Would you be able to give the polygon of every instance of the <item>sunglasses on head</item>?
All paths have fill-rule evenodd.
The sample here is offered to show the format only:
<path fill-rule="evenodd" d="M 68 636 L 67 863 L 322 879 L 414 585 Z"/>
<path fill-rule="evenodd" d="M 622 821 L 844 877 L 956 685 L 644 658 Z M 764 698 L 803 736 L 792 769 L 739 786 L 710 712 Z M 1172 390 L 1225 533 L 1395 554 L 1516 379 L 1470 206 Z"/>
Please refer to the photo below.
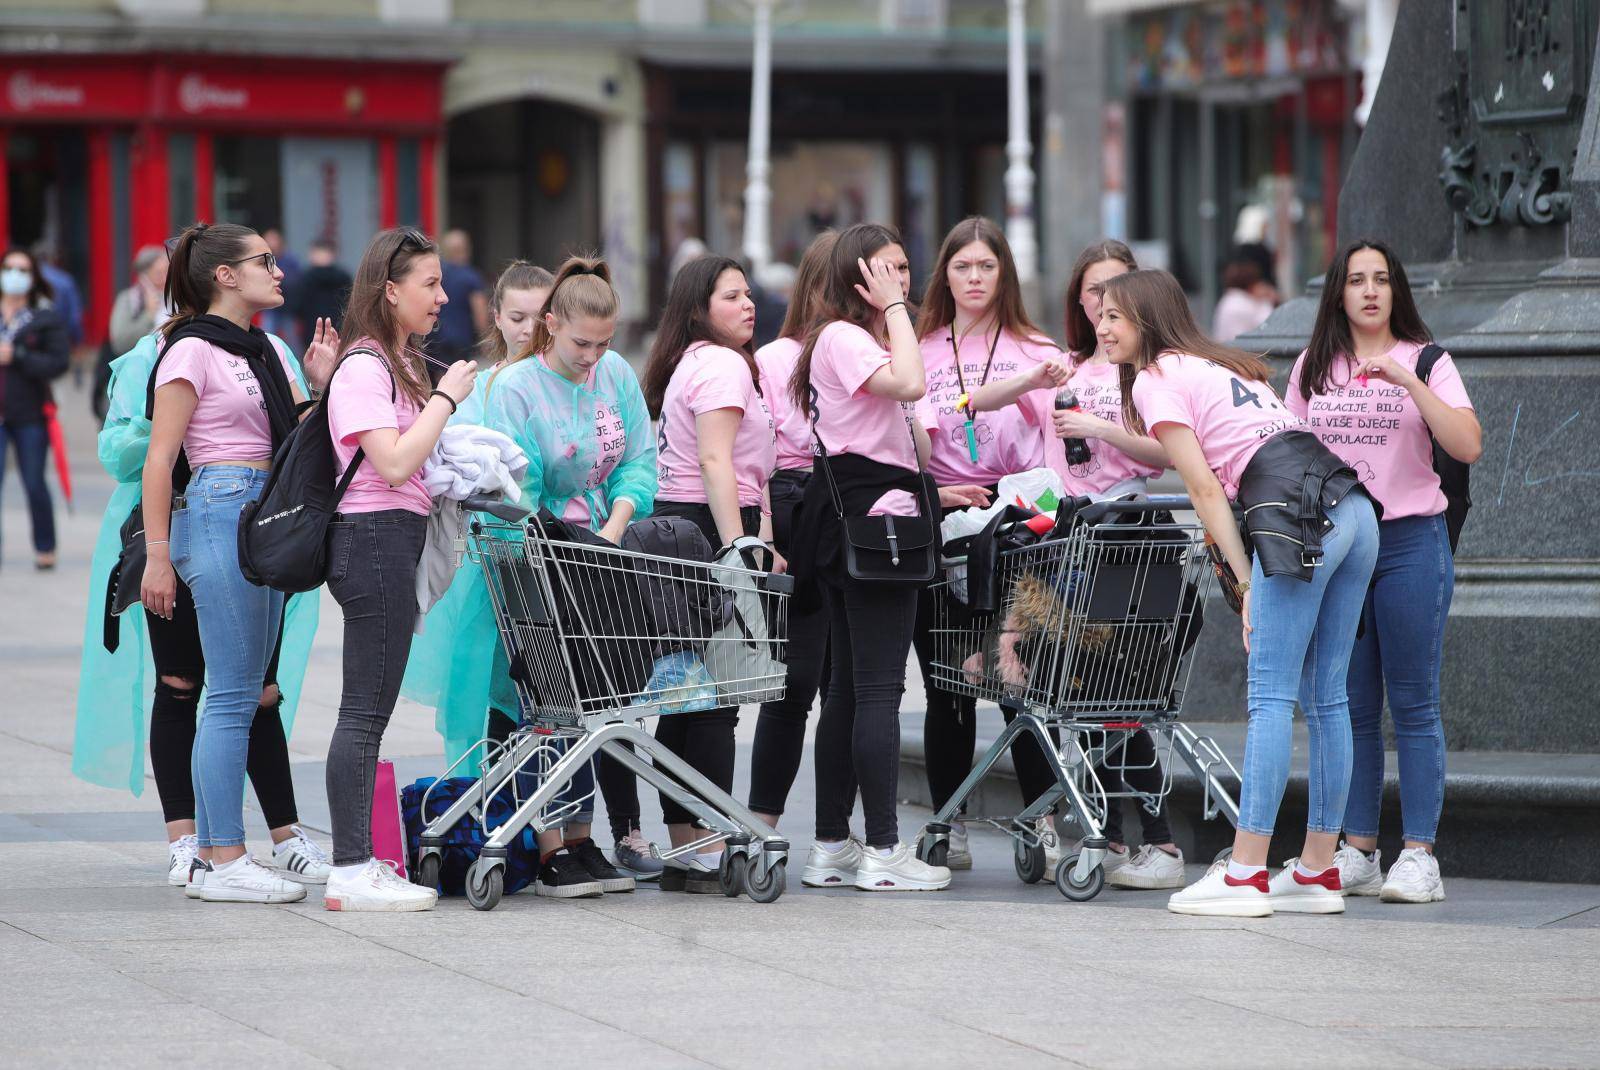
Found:
<path fill-rule="evenodd" d="M 402 250 L 409 248 L 419 252 L 428 252 L 433 250 L 432 243 L 416 228 L 407 227 L 401 229 L 401 239 L 387 261 L 386 276 L 393 278 L 394 264 L 396 259 Z"/>

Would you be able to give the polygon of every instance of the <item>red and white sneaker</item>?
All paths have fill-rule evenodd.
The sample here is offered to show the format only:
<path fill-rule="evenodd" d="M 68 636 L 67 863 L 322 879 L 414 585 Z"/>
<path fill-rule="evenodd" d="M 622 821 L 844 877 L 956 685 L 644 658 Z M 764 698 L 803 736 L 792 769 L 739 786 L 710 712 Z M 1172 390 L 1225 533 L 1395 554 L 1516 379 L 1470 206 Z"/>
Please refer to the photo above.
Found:
<path fill-rule="evenodd" d="M 1269 896 L 1268 872 L 1263 868 L 1249 878 L 1241 879 L 1229 876 L 1227 860 L 1219 860 L 1212 865 L 1203 878 L 1171 896 L 1168 903 L 1169 911 L 1180 914 L 1199 916 L 1244 917 L 1264 917 L 1273 914 L 1273 904 Z"/>
<path fill-rule="evenodd" d="M 1274 912 L 1313 914 L 1332 914 L 1345 912 L 1344 895 L 1338 866 L 1333 866 L 1313 876 L 1304 876 L 1297 869 L 1298 859 L 1291 859 L 1278 874 L 1270 878 L 1268 895 Z"/>

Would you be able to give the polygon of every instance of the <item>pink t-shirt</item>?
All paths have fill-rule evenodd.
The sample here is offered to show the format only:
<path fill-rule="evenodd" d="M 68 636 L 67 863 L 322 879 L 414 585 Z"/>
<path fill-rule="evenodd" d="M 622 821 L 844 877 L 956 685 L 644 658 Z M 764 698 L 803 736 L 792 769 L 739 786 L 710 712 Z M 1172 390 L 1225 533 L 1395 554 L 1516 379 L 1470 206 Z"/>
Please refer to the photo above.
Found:
<path fill-rule="evenodd" d="M 803 350 L 803 342 L 794 339 L 779 338 L 757 350 L 755 356 L 761 379 L 763 395 L 774 420 L 777 447 L 776 466 L 777 470 L 811 469 L 814 457 L 814 447 L 809 420 L 804 412 L 792 402 L 789 386 L 795 367 Z"/>
<path fill-rule="evenodd" d="M 1167 353 L 1136 376 L 1132 390 L 1134 404 L 1147 428 L 1153 432 L 1164 421 L 1192 428 L 1210 468 L 1217 475 L 1229 500 L 1235 500 L 1238 492 L 1238 482 L 1254 454 L 1266 440 L 1285 430 L 1303 428 L 1303 421 L 1285 406 L 1268 383 L 1244 379 L 1219 364 L 1192 355 Z"/>
<path fill-rule="evenodd" d="M 740 507 L 761 505 L 763 490 L 776 467 L 776 446 L 773 418 L 755 383 L 744 356 L 734 350 L 709 343 L 697 343 L 687 348 L 665 391 L 658 431 L 659 500 L 706 503 L 707 495 L 699 464 L 696 416 L 719 409 L 740 409 L 743 418 L 735 434 L 732 460 Z"/>
<path fill-rule="evenodd" d="M 1354 364 L 1347 356 L 1334 360 L 1326 390 L 1307 401 L 1300 391 L 1300 376 L 1305 356 L 1304 351 L 1292 369 L 1285 398 L 1288 408 L 1305 419 L 1309 427 L 1333 453 L 1355 468 L 1364 485 L 1383 507 L 1383 519 L 1437 515 L 1445 510 L 1448 503 L 1432 466 L 1431 434 L 1414 400 L 1405 388 L 1370 377 L 1365 387 L 1353 379 Z M 1436 361 L 1427 386 L 1451 408 L 1473 408 L 1452 358 L 1446 352 Z M 1414 373 L 1422 346 L 1416 343 L 1400 342 L 1387 355 Z"/>
<path fill-rule="evenodd" d="M 381 428 L 394 428 L 402 434 L 414 424 L 421 409 L 391 376 L 384 360 L 371 351 L 379 348 L 368 338 L 351 348 L 337 368 L 329 389 L 328 416 L 336 461 L 335 479 L 340 478 L 359 446 L 359 434 Z M 401 509 L 427 516 L 432 502 L 423 484 L 421 467 L 400 487 L 391 486 L 376 470 L 369 459 L 362 460 L 339 506 L 340 513 L 358 513 Z"/>
<path fill-rule="evenodd" d="M 598 443 L 596 457 L 585 480 L 584 489 L 592 491 L 603 484 L 620 462 L 626 450 L 626 426 L 622 414 L 603 397 L 594 394 L 599 368 L 598 363 L 590 372 L 585 388 L 591 392 L 595 413 L 595 437 Z M 587 526 L 593 526 L 588 502 L 581 493 L 569 499 L 563 510 L 562 519 Z"/>
<path fill-rule="evenodd" d="M 192 471 L 218 461 L 266 461 L 272 457 L 271 433 L 264 396 L 247 360 L 199 338 L 180 338 L 163 353 L 156 374 L 156 388 L 180 379 L 189 383 L 199 398 L 185 433 L 183 448 Z M 298 382 L 285 350 L 274 346 L 291 384 Z"/>
<path fill-rule="evenodd" d="M 962 393 L 971 393 L 985 382 L 1000 382 L 1027 373 L 1047 359 L 1061 356 L 1060 349 L 1042 340 L 1020 339 L 1008 332 L 968 335 L 960 344 L 960 371 L 952 348 L 952 328 L 946 327 L 929 334 L 921 343 L 927 386 L 926 398 L 937 424 L 930 428 L 931 448 L 929 471 L 939 485 L 967 483 L 992 486 L 1004 476 L 1045 466 L 1048 428 L 1039 424 L 1033 406 L 1009 405 L 1002 409 L 974 414 L 973 430 L 977 445 L 977 459 L 973 461 L 966 430 L 966 414 L 956 408 Z"/>
<path fill-rule="evenodd" d="M 1087 464 L 1067 466 L 1064 481 L 1069 494 L 1075 496 L 1094 496 L 1130 479 L 1152 479 L 1162 474 L 1163 469 L 1139 461 L 1101 439 L 1087 440 L 1091 455 Z M 1085 362 L 1074 369 L 1067 383 L 1078 398 L 1081 411 L 1122 426 L 1121 392 L 1118 366 L 1110 363 L 1096 364 Z M 1055 390 L 1040 390 L 1031 393 L 1046 399 L 1048 407 L 1053 411 Z"/>

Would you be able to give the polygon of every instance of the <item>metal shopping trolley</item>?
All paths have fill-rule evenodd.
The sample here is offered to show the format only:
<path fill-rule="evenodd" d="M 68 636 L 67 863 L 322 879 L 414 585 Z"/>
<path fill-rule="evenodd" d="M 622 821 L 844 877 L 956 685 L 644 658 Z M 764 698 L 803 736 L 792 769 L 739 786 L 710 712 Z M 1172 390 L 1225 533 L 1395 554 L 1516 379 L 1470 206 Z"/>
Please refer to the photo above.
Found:
<path fill-rule="evenodd" d="M 689 561 L 552 538 L 546 524 L 515 507 L 473 498 L 462 551 L 482 568 L 523 717 L 521 725 L 503 744 L 485 740 L 454 763 L 444 777 L 471 760 L 478 764 L 478 784 L 421 832 L 417 864 L 417 882 L 436 886 L 447 831 L 465 818 L 486 821 L 489 800 L 502 791 L 512 793 L 514 814 L 485 835 L 484 847 L 466 875 L 466 896 L 475 909 L 490 910 L 502 898 L 508 847 L 527 827 L 539 833 L 590 807 L 593 791 L 575 799 L 567 789 L 578 769 L 605 753 L 689 811 L 706 834 L 695 842 L 663 853 L 666 859 L 689 854 L 719 840 L 726 842 L 719 879 L 724 893 L 769 904 L 785 891 L 788 843 L 761 820 L 644 730 L 646 718 L 782 698 L 790 577 L 768 574 L 749 560 Z"/>
<path fill-rule="evenodd" d="M 1171 513 L 1191 508 L 1186 497 L 1166 496 L 1088 505 L 1043 541 L 990 554 L 946 558 L 946 576 L 935 588 L 933 683 L 943 689 L 998 703 L 1010 721 L 919 838 L 918 857 L 941 865 L 948 852 L 949 823 L 1013 742 L 1029 735 L 1039 744 L 1057 784 L 1015 815 L 979 818 L 1012 836 L 1017 874 L 1031 884 L 1045 876 L 1045 852 L 1034 823 L 1065 802 L 1063 816 L 1083 832 L 1079 850 L 1061 861 L 1053 878 L 1061 894 L 1073 901 L 1091 900 L 1103 888 L 1107 841 L 1102 832 L 1108 807 L 1130 797 L 1153 813 L 1172 789 L 1172 755 L 1182 757 L 1200 781 L 1205 819 L 1221 814 L 1236 825 L 1239 808 L 1227 784 L 1238 784 L 1239 772 L 1210 738 L 1198 735 L 1179 719 L 1211 577 L 1199 524 L 1175 521 Z M 1128 786 L 1126 772 L 1160 768 L 1159 790 L 1139 791 Z M 1132 759 L 1127 742 L 1142 729 L 1155 741 L 1154 754 Z"/>

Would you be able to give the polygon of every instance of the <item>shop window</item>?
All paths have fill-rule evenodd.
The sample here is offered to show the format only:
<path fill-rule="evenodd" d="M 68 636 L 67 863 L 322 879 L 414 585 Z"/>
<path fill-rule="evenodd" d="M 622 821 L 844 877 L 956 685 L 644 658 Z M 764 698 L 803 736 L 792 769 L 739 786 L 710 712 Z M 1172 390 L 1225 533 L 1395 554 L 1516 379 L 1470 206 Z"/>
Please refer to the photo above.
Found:
<path fill-rule="evenodd" d="M 169 218 L 174 232 L 196 220 L 195 137 L 190 134 L 174 134 L 168 138 L 169 198 Z"/>
<path fill-rule="evenodd" d="M 216 137 L 214 144 L 214 202 L 218 221 L 240 224 L 259 231 L 282 226 L 283 200 L 281 173 L 281 139 L 266 137 Z"/>
<path fill-rule="evenodd" d="M 402 139 L 396 143 L 396 203 L 397 221 L 402 225 L 421 226 L 420 172 L 420 143 L 412 139 Z"/>

